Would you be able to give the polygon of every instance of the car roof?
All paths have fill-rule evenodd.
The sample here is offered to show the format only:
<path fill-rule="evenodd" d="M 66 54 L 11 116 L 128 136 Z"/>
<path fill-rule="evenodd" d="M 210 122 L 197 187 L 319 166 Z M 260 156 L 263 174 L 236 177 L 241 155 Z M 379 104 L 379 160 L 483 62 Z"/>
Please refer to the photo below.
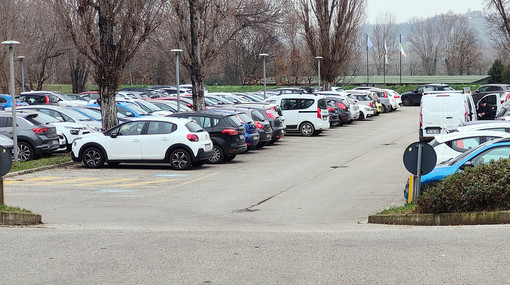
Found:
<path fill-rule="evenodd" d="M 485 136 L 506 137 L 510 137 L 510 133 L 502 132 L 498 131 L 484 130 L 474 130 L 472 131 L 458 132 L 454 132 L 436 136 L 433 138 L 439 143 L 443 143 L 454 139 L 467 138 L 475 136 Z"/>
<path fill-rule="evenodd" d="M 202 111 L 184 112 L 180 112 L 172 115 L 184 114 L 185 115 L 204 115 L 216 117 L 221 117 L 221 118 L 234 115 L 236 114 L 231 114 L 223 112 L 217 112 L 210 110 L 200 110 Z"/>

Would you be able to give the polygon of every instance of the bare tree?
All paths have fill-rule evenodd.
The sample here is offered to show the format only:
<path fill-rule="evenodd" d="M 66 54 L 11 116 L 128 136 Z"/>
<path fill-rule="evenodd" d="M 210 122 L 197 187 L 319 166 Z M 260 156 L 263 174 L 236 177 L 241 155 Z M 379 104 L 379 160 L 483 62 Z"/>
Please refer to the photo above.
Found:
<path fill-rule="evenodd" d="M 15 37 L 16 31 L 16 25 L 13 24 L 16 22 L 16 18 L 17 10 L 19 13 L 18 4 L 16 1 L 1 1 L 0 4 L 0 23 L 0 37 L 1 41 L 8 40 L 16 40 L 21 41 Z M 0 92 L 5 93 L 9 93 L 9 69 L 8 56 L 7 49 L 0 46 Z"/>
<path fill-rule="evenodd" d="M 172 0 L 167 13 L 168 20 L 165 27 L 159 33 L 155 39 L 164 50 L 169 53 L 170 49 L 177 48 L 184 50 L 182 63 L 187 70 L 193 84 L 193 102 L 196 110 L 201 110 L 205 108 L 203 97 L 204 88 L 204 66 L 213 65 L 218 56 L 228 43 L 233 40 L 239 32 L 248 28 L 267 26 L 277 23 L 281 9 L 281 1 L 238 0 L 234 1 L 222 0 Z"/>
<path fill-rule="evenodd" d="M 414 18 L 416 19 L 410 20 L 411 28 L 411 32 L 408 36 L 408 39 L 411 45 L 411 50 L 418 55 L 421 60 L 423 71 L 426 75 L 436 75 L 438 65 L 445 42 L 441 37 L 439 21 L 435 18 L 428 18 L 424 20 Z"/>
<path fill-rule="evenodd" d="M 365 12 L 366 0 L 300 0 L 301 17 L 304 33 L 308 47 L 312 55 L 323 57 L 321 64 L 321 80 L 325 90 L 330 90 L 332 85 L 346 68 L 348 63 L 355 52 L 356 38 L 363 23 L 363 16 Z"/>
<path fill-rule="evenodd" d="M 374 47 L 371 54 L 376 66 L 377 74 L 382 74 L 389 71 L 387 64 L 390 64 L 399 55 L 398 42 L 396 28 L 396 22 L 394 14 L 387 12 L 386 13 L 378 15 L 374 27 L 372 41 Z"/>
<path fill-rule="evenodd" d="M 510 0 L 485 0 L 486 7 L 489 12 L 486 17 L 488 24 L 488 28 L 493 32 L 489 34 L 494 46 L 498 49 L 500 54 L 503 53 L 507 55 L 510 51 Z"/>
<path fill-rule="evenodd" d="M 57 15 L 74 43 L 77 50 L 91 62 L 95 70 L 94 78 L 99 88 L 103 129 L 111 128 L 118 123 L 115 99 L 115 94 L 119 86 L 119 82 L 122 73 L 129 61 L 152 33 L 161 19 L 160 16 L 165 0 L 147 0 L 143 1 L 133 0 L 118 1 L 114 0 L 53 0 L 55 5 Z"/>

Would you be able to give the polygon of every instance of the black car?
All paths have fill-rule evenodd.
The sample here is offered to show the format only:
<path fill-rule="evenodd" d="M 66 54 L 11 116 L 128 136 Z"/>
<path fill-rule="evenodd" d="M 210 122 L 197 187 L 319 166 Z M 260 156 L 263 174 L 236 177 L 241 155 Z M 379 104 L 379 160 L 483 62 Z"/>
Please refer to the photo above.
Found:
<path fill-rule="evenodd" d="M 244 104 L 236 104 L 237 107 L 260 110 L 258 111 L 263 115 L 265 119 L 269 121 L 273 132 L 272 138 L 269 143 L 271 144 L 275 142 L 284 137 L 287 129 L 280 109 L 272 106 L 270 104 L 258 103 L 246 103 Z"/>
<path fill-rule="evenodd" d="M 224 161 L 230 161 L 234 159 L 237 154 L 247 151 L 247 145 L 245 139 L 245 129 L 240 121 L 235 114 L 209 111 L 198 111 L 196 112 L 185 112 L 173 114 L 170 116 L 189 118 L 194 120 L 204 129 L 210 134 L 211 139 L 213 142 L 213 149 L 214 153 L 213 157 L 209 159 L 209 163 L 220 163 Z"/>
<path fill-rule="evenodd" d="M 454 91 L 455 89 L 446 84 L 426 84 L 421 86 L 416 89 L 416 90 L 403 93 L 401 95 L 402 104 L 405 106 L 418 105 L 420 104 L 422 95 L 427 92 L 448 91 Z"/>
<path fill-rule="evenodd" d="M 270 122 L 266 120 L 262 113 L 258 109 L 253 109 L 238 107 L 238 105 L 228 105 L 226 106 L 221 106 L 217 109 L 223 109 L 232 110 L 241 113 L 243 113 L 251 117 L 255 123 L 259 134 L 259 142 L 256 147 L 261 148 L 269 143 L 272 139 L 273 131 Z"/>
<path fill-rule="evenodd" d="M 59 98 L 54 94 L 50 92 L 39 91 L 35 91 L 33 92 L 25 92 L 19 95 L 19 99 L 24 102 L 25 102 L 30 105 L 52 104 L 57 105 L 58 105 L 59 101 Z"/>
<path fill-rule="evenodd" d="M 19 113 L 16 118 L 18 143 L 19 155 L 19 160 L 24 161 L 31 160 L 38 156 L 50 154 L 57 150 L 59 147 L 59 137 L 56 130 L 56 127 L 48 124 L 40 125 L 34 118 L 39 115 L 36 113 Z M 4 135 L 12 139 L 13 138 L 12 129 L 12 112 L 0 112 L 0 134 Z"/>
<path fill-rule="evenodd" d="M 338 115 L 339 117 L 339 121 L 335 124 L 331 124 L 334 126 L 339 125 L 337 126 L 341 126 L 346 123 L 351 123 L 352 121 L 352 116 L 349 110 L 348 106 L 349 106 L 348 102 L 346 102 L 346 99 L 339 97 L 332 96 L 330 97 L 326 97 L 326 98 L 328 105 L 328 111 L 330 107 L 331 108 L 335 109 L 335 111 Z"/>

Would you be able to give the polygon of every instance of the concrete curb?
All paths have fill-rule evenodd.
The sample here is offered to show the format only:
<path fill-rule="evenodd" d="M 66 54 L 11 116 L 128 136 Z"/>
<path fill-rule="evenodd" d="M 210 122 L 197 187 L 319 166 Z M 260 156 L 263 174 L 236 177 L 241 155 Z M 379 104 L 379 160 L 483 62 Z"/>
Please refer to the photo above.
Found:
<path fill-rule="evenodd" d="M 52 165 L 44 166 L 38 168 L 23 170 L 9 173 L 3 176 L 4 178 L 31 173 L 32 173 L 49 169 L 52 169 L 64 166 L 74 165 L 77 162 L 70 161 L 72 162 L 68 162 L 57 164 Z"/>
<path fill-rule="evenodd" d="M 432 214 L 399 214 L 373 215 L 368 217 L 368 223 L 384 224 L 405 225 L 437 226 L 458 225 L 471 225 L 494 224 L 510 224 L 510 211 L 495 211 L 493 212 L 480 212 L 458 213 Z"/>
<path fill-rule="evenodd" d="M 27 213 L 22 213 L 8 212 L 0 211 L 0 225 L 33 225 L 42 224 L 42 218 L 40 215 Z"/>

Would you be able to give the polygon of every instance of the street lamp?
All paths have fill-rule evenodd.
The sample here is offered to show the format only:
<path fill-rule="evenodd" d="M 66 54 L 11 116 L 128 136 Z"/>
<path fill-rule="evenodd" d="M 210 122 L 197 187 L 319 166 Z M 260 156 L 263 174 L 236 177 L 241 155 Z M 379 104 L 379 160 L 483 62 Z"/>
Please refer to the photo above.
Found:
<path fill-rule="evenodd" d="M 180 69 L 179 60 L 179 53 L 183 51 L 182 49 L 172 49 L 171 52 L 175 52 L 176 56 L 176 78 L 177 96 L 177 112 L 180 112 L 180 89 L 179 84 L 180 86 L 179 73 L 179 67 Z"/>
<path fill-rule="evenodd" d="M 129 67 L 129 71 L 130 83 L 131 87 L 133 87 L 132 74 L 132 69 L 135 67 L 131 65 Z"/>
<path fill-rule="evenodd" d="M 320 60 L 324 58 L 321 56 L 317 56 L 315 57 L 318 61 L 318 82 L 319 90 L 317 91 L 320 91 L 321 87 L 321 80 L 320 65 Z"/>
<path fill-rule="evenodd" d="M 17 41 L 3 41 L 1 44 L 8 46 L 9 57 L 10 63 L 10 81 L 11 81 L 10 85 L 11 89 L 10 93 L 11 97 L 12 113 L 12 126 L 13 130 L 12 132 L 13 136 L 14 154 L 14 163 L 18 162 L 18 143 L 17 134 L 16 111 L 16 107 L 15 88 L 14 65 L 14 46 L 21 43 Z"/>
<path fill-rule="evenodd" d="M 22 87 L 22 92 L 23 92 L 27 91 L 25 89 L 24 70 L 24 66 L 23 61 L 25 58 L 25 56 L 18 56 L 17 58 L 20 62 L 21 75 Z"/>
<path fill-rule="evenodd" d="M 266 99 L 266 58 L 268 55 L 269 54 L 262 53 L 258 55 L 261 56 L 263 60 L 263 76 L 264 82 L 263 80 L 264 88 L 264 99 Z"/>

